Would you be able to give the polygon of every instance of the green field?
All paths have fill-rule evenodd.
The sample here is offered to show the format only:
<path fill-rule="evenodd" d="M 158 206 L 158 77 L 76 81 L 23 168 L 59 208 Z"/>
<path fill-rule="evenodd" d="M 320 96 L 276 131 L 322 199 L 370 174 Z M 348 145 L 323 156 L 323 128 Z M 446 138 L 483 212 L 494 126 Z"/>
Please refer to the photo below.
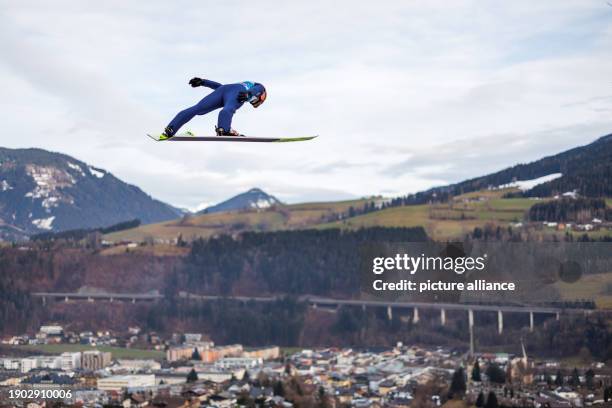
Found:
<path fill-rule="evenodd" d="M 364 204 L 377 199 L 373 198 L 335 202 L 319 202 L 277 206 L 266 210 L 238 211 L 196 215 L 156 224 L 145 225 L 135 228 L 105 235 L 104 239 L 115 242 L 124 241 L 144 242 L 171 241 L 180 236 L 187 241 L 199 238 L 207 238 L 223 234 L 234 234 L 246 231 L 270 231 L 315 228 L 335 228 L 354 229 L 377 226 L 390 227 L 413 227 L 422 226 L 433 239 L 446 240 L 460 238 L 472 232 L 474 228 L 490 225 L 508 226 L 513 223 L 524 221 L 529 208 L 536 203 L 547 201 L 527 198 L 503 198 L 505 194 L 516 190 L 507 189 L 503 190 L 487 190 L 468 193 L 454 197 L 449 203 L 414 205 L 390 208 L 346 219 L 349 208 L 362 209 Z M 595 231 L 587 233 L 594 238 L 609 235 L 609 231 Z M 336 215 L 343 215 L 344 219 L 340 221 L 332 221 Z M 179 254 L 169 248 L 165 254 Z M 114 248 L 114 252 L 126 250 L 122 248 Z M 612 204 L 612 199 L 607 199 L 608 206 Z M 552 230 L 544 233 L 559 233 Z M 147 251 L 140 248 L 133 251 Z"/>
<path fill-rule="evenodd" d="M 612 270 L 608 273 L 592 274 L 583 276 L 577 281 L 573 283 L 567 283 L 560 281 L 556 282 L 555 285 L 564 300 L 594 299 L 598 308 L 605 309 L 612 308 Z"/>
<path fill-rule="evenodd" d="M 112 352 L 112 359 L 155 359 L 159 360 L 163 358 L 165 354 L 161 351 L 125 348 L 106 346 L 99 346 L 93 347 L 88 345 L 76 344 L 50 344 L 46 345 L 31 345 L 17 346 L 14 348 L 21 350 L 27 350 L 34 353 L 39 352 L 47 354 L 60 354 L 64 352 L 73 352 L 94 350 L 98 350 L 104 352 Z"/>
<path fill-rule="evenodd" d="M 111 241 L 129 241 L 140 242 L 154 239 L 161 240 L 174 240 L 180 235 L 188 241 L 198 238 L 206 238 L 221 234 L 232 234 L 244 231 L 276 231 L 274 230 L 308 228 L 325 222 L 335 214 L 345 214 L 351 206 L 359 209 L 372 199 L 355 200 L 335 202 L 319 202 L 280 206 L 264 210 L 223 212 L 190 216 L 160 223 L 144 225 L 139 227 L 105 235 L 105 239 Z"/>
<path fill-rule="evenodd" d="M 305 349 L 302 347 L 281 347 L 280 352 L 281 350 L 281 355 L 285 356 L 289 356 L 300 352 Z"/>
<path fill-rule="evenodd" d="M 534 204 L 534 200 L 522 198 L 501 199 L 502 191 L 488 191 L 482 196 L 472 193 L 457 197 L 452 202 L 447 204 L 419 205 L 395 207 L 347 219 L 342 221 L 324 224 L 320 228 L 331 228 L 335 227 L 353 229 L 376 226 L 399 227 L 408 227 L 423 226 L 431 237 L 444 240 L 458 238 L 473 231 L 475 227 L 482 226 L 488 223 L 506 226 L 510 223 L 524 220 L 526 211 Z"/>

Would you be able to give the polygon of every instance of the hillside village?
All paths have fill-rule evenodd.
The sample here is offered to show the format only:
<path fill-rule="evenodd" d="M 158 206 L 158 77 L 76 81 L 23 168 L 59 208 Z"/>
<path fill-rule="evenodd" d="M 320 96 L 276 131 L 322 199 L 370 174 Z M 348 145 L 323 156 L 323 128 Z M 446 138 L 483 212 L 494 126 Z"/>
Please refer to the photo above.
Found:
<path fill-rule="evenodd" d="M 529 357 L 524 346 L 520 356 L 501 352 L 471 354 L 455 349 L 398 344 L 389 348 L 363 348 L 281 349 L 275 346 L 250 349 L 239 345 L 216 345 L 200 333 L 177 333 L 167 339 L 132 326 L 124 333 L 97 332 L 71 333 L 56 325 L 45 325 L 33 336 L 23 335 L 4 339 L 2 343 L 21 351 L 25 343 L 42 350 L 49 345 L 88 344 L 82 351 L 65 351 L 61 353 L 0 358 L 0 391 L 5 395 L 8 389 L 70 391 L 70 395 L 53 399 L 78 406 L 165 407 L 232 407 L 237 406 L 298 407 L 318 406 L 333 407 L 421 407 L 450 406 L 567 407 L 604 406 L 612 394 L 612 370 L 604 363 L 582 363 L 574 368 L 558 360 L 535 360 Z M 158 356 L 151 358 L 117 357 L 113 355 L 119 348 L 108 351 L 97 350 L 105 344 L 117 345 L 126 337 L 141 347 L 163 350 Z"/>

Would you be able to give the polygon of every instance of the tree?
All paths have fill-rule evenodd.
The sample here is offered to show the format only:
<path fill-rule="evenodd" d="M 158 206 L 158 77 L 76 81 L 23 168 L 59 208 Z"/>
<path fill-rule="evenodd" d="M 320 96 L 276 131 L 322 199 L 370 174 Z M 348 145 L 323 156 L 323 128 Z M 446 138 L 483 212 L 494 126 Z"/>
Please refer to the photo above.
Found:
<path fill-rule="evenodd" d="M 334 406 L 327 395 L 325 390 L 321 385 L 318 390 L 318 407 L 321 408 L 330 408 Z"/>
<path fill-rule="evenodd" d="M 273 392 L 275 396 L 279 396 L 284 397 L 284 390 L 282 381 L 278 380 L 274 383 L 273 390 Z"/>
<path fill-rule="evenodd" d="M 595 374 L 593 370 L 589 368 L 585 373 L 586 383 L 587 387 L 591 389 L 594 387 L 594 380 Z"/>
<path fill-rule="evenodd" d="M 562 370 L 558 370 L 556 374 L 555 383 L 556 386 L 562 386 L 564 382 L 563 375 L 561 371 Z"/>
<path fill-rule="evenodd" d="M 501 384 L 504 384 L 506 380 L 506 375 L 504 371 L 496 364 L 492 363 L 488 365 L 486 370 L 486 374 L 490 382 Z"/>
<path fill-rule="evenodd" d="M 191 360 L 196 360 L 201 361 L 202 359 L 197 348 L 194 348 L 194 352 L 193 350 L 191 357 Z"/>
<path fill-rule="evenodd" d="M 267 374 L 266 374 L 263 370 L 259 372 L 257 376 L 257 384 L 262 387 L 269 387 L 270 385 L 270 380 Z"/>
<path fill-rule="evenodd" d="M 573 387 L 577 387 L 580 386 L 580 377 L 577 368 L 574 368 L 571 379 L 571 384 Z"/>
<path fill-rule="evenodd" d="M 544 380 L 550 388 L 551 385 L 552 387 L 553 382 L 552 378 L 548 372 L 546 370 L 544 373 Z"/>
<path fill-rule="evenodd" d="M 484 397 L 485 399 L 483 392 L 481 391 L 478 395 L 477 400 L 476 398 L 475 406 L 479 408 L 484 407 L 485 402 L 484 401 Z"/>
<path fill-rule="evenodd" d="M 480 366 L 478 360 L 476 360 L 476 362 L 474 364 L 471 375 L 472 381 L 476 382 L 480 382 L 481 381 L 481 377 Z"/>
<path fill-rule="evenodd" d="M 458 367 L 453 374 L 449 391 L 449 397 L 451 398 L 455 396 L 461 396 L 465 394 L 466 390 L 466 386 L 465 375 L 463 367 Z"/>
<path fill-rule="evenodd" d="M 499 408 L 499 404 L 495 393 L 492 391 L 490 391 L 488 395 L 486 403 L 484 407 L 487 408 Z"/>
<path fill-rule="evenodd" d="M 191 368 L 193 369 L 188 373 L 187 378 L 187 383 L 192 383 L 198 381 L 198 376 L 195 370 L 195 369 Z"/>

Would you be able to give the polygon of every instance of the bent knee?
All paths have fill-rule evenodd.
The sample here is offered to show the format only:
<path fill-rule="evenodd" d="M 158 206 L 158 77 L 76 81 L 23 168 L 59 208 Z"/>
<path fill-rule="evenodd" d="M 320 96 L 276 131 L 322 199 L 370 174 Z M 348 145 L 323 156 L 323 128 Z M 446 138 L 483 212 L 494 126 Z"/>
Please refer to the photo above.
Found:
<path fill-rule="evenodd" d="M 232 115 L 236 112 L 236 109 L 234 108 L 226 107 L 221 110 L 221 111 L 223 114 L 227 114 Z"/>

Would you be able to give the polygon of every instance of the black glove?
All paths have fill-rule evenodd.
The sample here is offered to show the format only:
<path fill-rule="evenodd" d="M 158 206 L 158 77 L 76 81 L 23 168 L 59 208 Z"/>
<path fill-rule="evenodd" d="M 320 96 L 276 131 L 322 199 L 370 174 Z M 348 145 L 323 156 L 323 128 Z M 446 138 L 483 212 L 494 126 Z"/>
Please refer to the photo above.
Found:
<path fill-rule="evenodd" d="M 202 78 L 194 77 L 189 81 L 189 85 L 190 85 L 193 87 L 197 87 L 202 86 L 203 82 L 203 80 Z"/>
<path fill-rule="evenodd" d="M 241 91 L 243 92 L 239 92 L 237 100 L 242 103 L 246 102 L 251 98 L 251 94 L 250 93 L 246 91 Z"/>

